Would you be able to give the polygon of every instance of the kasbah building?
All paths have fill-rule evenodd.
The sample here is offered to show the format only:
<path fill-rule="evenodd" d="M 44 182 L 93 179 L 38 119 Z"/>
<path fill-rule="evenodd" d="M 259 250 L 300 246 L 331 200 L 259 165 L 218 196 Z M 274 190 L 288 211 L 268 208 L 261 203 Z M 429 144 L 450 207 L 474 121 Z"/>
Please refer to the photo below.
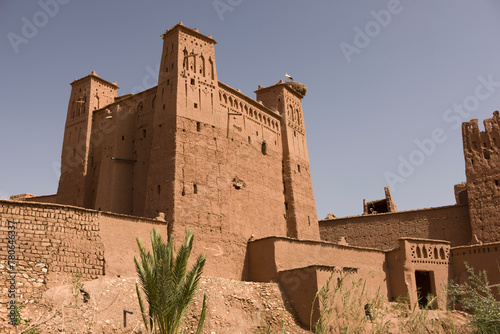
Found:
<path fill-rule="evenodd" d="M 152 229 L 159 229 L 165 238 L 172 233 L 177 244 L 183 241 L 186 228 L 193 230 L 195 237 L 194 254 L 206 253 L 205 275 L 241 280 L 279 283 L 300 321 L 308 326 L 315 294 L 332 274 L 347 272 L 354 277 L 366 278 L 368 293 L 379 291 L 388 302 L 407 294 L 411 305 L 429 293 L 438 297 L 435 307 L 445 309 L 444 285 L 452 278 L 462 282 L 466 279 L 465 261 L 477 270 L 487 270 L 492 287 L 500 284 L 500 114 L 495 110 L 493 117 L 484 121 L 484 131 L 480 131 L 477 119 L 462 124 L 466 182 L 455 186 L 456 205 L 398 212 L 387 186 L 384 199 L 365 202 L 363 215 L 343 218 L 329 217 L 318 222 L 311 180 L 302 102 L 305 92 L 300 84 L 282 81 L 268 87 L 259 86 L 254 100 L 218 80 L 214 52 L 215 40 L 179 23 L 164 33 L 161 65 L 157 86 L 138 93 L 118 96 L 116 83 L 102 79 L 94 72 L 72 82 L 63 141 L 61 173 L 57 194 L 47 196 L 19 195 L 0 201 L 0 245 L 2 273 L 0 288 L 4 297 L 8 291 L 7 247 L 9 221 L 16 223 L 18 257 L 17 292 L 24 299 L 38 300 L 46 289 L 77 272 L 87 279 L 120 275 L 135 276 L 133 257 L 137 255 L 136 237 L 147 240 Z M 7 298 L 0 297 L 1 321 L 6 321 Z"/>

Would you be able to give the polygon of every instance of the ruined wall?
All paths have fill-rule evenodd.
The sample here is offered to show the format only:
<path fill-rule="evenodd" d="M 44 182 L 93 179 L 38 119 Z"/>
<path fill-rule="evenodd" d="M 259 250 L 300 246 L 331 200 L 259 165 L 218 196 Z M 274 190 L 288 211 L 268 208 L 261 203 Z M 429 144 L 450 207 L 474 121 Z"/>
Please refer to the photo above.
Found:
<path fill-rule="evenodd" d="M 384 250 L 389 250 L 398 246 L 398 239 L 405 237 L 444 240 L 449 241 L 453 247 L 469 243 L 471 235 L 468 207 L 456 205 L 444 207 L 380 214 L 340 218 L 320 221 L 320 231 L 322 240 L 333 242 L 338 242 L 341 237 L 345 237 L 348 245 L 378 248 Z"/>
<path fill-rule="evenodd" d="M 462 128 L 464 154 L 466 167 L 467 191 L 472 230 L 472 234 L 476 236 L 481 242 L 491 242 L 500 240 L 500 113 L 496 110 L 493 117 L 484 121 L 484 125 L 485 131 L 480 131 L 477 119 L 463 123 Z"/>
<path fill-rule="evenodd" d="M 14 299 L 23 302 L 29 300 L 37 300 L 47 288 L 66 279 L 71 279 L 71 275 L 78 272 L 82 273 L 84 279 L 96 278 L 104 274 L 104 253 L 103 244 L 99 235 L 99 224 L 96 212 L 78 208 L 35 203 L 4 201 L 0 199 L 0 267 L 1 271 L 0 288 L 0 317 L 6 319 L 7 303 Z M 10 290 L 11 284 L 6 280 L 14 278 L 13 290 Z M 12 271 L 8 257 L 15 264 Z"/>

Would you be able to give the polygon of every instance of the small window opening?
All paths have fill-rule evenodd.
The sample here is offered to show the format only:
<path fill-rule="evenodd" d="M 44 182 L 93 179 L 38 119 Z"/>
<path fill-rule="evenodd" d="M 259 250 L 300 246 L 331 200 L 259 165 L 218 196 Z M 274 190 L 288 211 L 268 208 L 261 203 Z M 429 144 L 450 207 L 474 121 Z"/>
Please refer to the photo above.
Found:
<path fill-rule="evenodd" d="M 196 128 L 197 132 L 200 132 L 201 128 L 201 126 L 200 122 L 197 122 L 196 124 Z"/>
<path fill-rule="evenodd" d="M 198 191 L 197 186 L 196 184 L 193 184 L 193 193 L 196 194 L 197 194 Z"/>
<path fill-rule="evenodd" d="M 297 166 L 299 174 L 301 172 L 301 168 L 299 164 Z"/>
<path fill-rule="evenodd" d="M 143 129 L 143 138 L 146 138 L 146 129 Z"/>
<path fill-rule="evenodd" d="M 163 110 L 165 110 L 165 104 L 163 104 Z"/>
<path fill-rule="evenodd" d="M 159 185 L 157 185 L 157 193 L 160 194 L 161 192 L 161 186 Z"/>
<path fill-rule="evenodd" d="M 191 85 L 194 85 L 195 83 L 195 79 L 193 78 L 192 77 L 190 83 L 191 81 Z"/>
<path fill-rule="evenodd" d="M 267 155 L 267 143 L 264 141 L 263 140 L 261 150 L 263 155 Z"/>
<path fill-rule="evenodd" d="M 251 144 L 251 138 L 252 137 L 248 136 L 248 143 Z"/>
<path fill-rule="evenodd" d="M 194 103 L 194 108 L 198 108 L 198 104 L 196 103 Z"/>
<path fill-rule="evenodd" d="M 288 210 L 288 204 L 289 203 L 285 202 L 285 209 Z"/>
<path fill-rule="evenodd" d="M 124 137 L 123 134 L 121 138 L 122 140 L 123 141 L 124 141 Z"/>
<path fill-rule="evenodd" d="M 185 189 L 183 186 L 181 195 L 184 196 L 185 196 Z"/>
<path fill-rule="evenodd" d="M 494 181 L 496 186 L 499 186 L 499 180 L 496 180 Z"/>
<path fill-rule="evenodd" d="M 169 79 L 167 79 L 167 85 L 169 85 Z"/>

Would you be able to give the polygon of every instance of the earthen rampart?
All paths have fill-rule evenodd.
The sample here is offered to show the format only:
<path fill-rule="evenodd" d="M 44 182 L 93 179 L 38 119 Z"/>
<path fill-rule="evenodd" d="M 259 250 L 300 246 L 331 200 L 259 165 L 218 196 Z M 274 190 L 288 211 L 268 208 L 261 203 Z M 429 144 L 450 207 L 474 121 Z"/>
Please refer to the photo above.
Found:
<path fill-rule="evenodd" d="M 323 220 L 319 222 L 322 241 L 337 242 L 344 237 L 349 245 L 356 246 L 371 247 L 384 250 L 389 250 L 398 246 L 398 239 L 406 237 L 442 240 L 448 240 L 453 247 L 470 243 L 471 232 L 469 218 L 468 205 L 454 205 L 443 207 L 406 211 L 339 218 L 327 220 Z"/>

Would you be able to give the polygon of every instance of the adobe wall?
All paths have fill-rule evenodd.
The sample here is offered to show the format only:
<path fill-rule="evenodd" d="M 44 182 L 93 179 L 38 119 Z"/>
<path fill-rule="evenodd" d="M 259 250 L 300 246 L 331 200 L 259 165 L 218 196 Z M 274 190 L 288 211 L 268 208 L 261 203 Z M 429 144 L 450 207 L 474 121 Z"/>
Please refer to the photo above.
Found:
<path fill-rule="evenodd" d="M 69 206 L 0 200 L 1 235 L 0 251 L 2 256 L 0 263 L 6 269 L 8 230 L 16 231 L 15 248 L 19 280 L 23 281 L 22 273 L 32 273 L 44 281 L 30 281 L 22 286 L 32 285 L 43 290 L 48 285 L 57 284 L 74 273 L 81 272 L 84 279 L 92 279 L 104 275 L 132 276 L 136 274 L 133 258 L 139 256 L 136 238 L 141 238 L 150 250 L 150 233 L 153 228 L 159 230 L 165 242 L 168 237 L 168 224 L 164 221 L 90 210 Z M 27 290 L 26 294 L 36 296 L 38 292 L 34 290 Z M 0 282 L 0 287 L 4 287 L 5 280 Z"/>
<path fill-rule="evenodd" d="M 80 272 L 85 280 L 96 278 L 104 274 L 104 247 L 99 233 L 98 212 L 71 207 L 37 203 L 17 202 L 0 200 L 0 264 L 1 268 L 0 291 L 0 317 L 5 321 L 7 314 L 7 303 L 14 299 L 7 280 L 14 277 L 15 285 L 15 299 L 23 302 L 29 300 L 36 301 L 47 288 L 66 279 L 70 279 L 72 274 Z M 15 271 L 10 270 L 9 259 L 9 249 L 11 256 L 15 257 Z M 8 243 L 9 239 L 16 241 Z"/>
<path fill-rule="evenodd" d="M 223 257 L 224 261 L 207 261 L 205 270 L 207 274 L 236 279 L 245 278 L 245 263 L 246 243 L 251 238 L 260 238 L 270 235 L 286 236 L 286 215 L 282 173 L 282 148 L 280 128 L 275 116 L 243 98 L 235 90 L 222 86 L 219 90 L 222 97 L 220 105 L 214 112 L 223 115 L 229 112 L 242 115 L 227 115 L 224 124 L 208 124 L 201 121 L 180 117 L 176 120 L 176 156 L 175 175 L 173 232 L 176 240 L 182 240 L 186 228 L 193 229 L 197 241 L 193 250 L 198 253 L 202 252 L 219 259 Z M 262 147 L 264 142 L 266 146 L 264 153 Z"/>
<path fill-rule="evenodd" d="M 304 241 L 287 238 L 270 237 L 249 242 L 248 247 L 249 279 L 255 281 L 278 281 L 284 290 L 287 297 L 301 322 L 305 325 L 309 325 L 311 310 L 316 292 L 324 285 L 333 273 L 333 284 L 336 284 L 336 279 L 342 271 L 345 274 L 349 273 L 349 278 L 346 283 L 346 287 L 350 287 L 350 280 L 356 281 L 360 279 L 366 280 L 366 291 L 367 295 L 379 294 L 383 297 L 390 298 L 385 253 L 379 250 L 355 247 L 348 247 L 320 241 Z M 317 320 L 319 305 L 316 301 L 313 318 Z"/>
<path fill-rule="evenodd" d="M 312 323 L 316 322 L 318 318 L 319 300 L 315 298 L 316 294 L 321 287 L 318 282 L 317 271 L 318 270 L 316 266 L 309 266 L 311 267 L 300 268 L 283 271 L 278 273 L 278 281 L 280 282 L 280 286 L 283 290 L 298 319 L 304 326 L 308 327 L 311 322 L 311 312 L 312 314 Z M 297 279 L 290 279 L 291 276 Z"/>
<path fill-rule="evenodd" d="M 495 242 L 493 243 L 488 243 L 475 245 L 455 247 L 451 249 L 451 261 L 453 268 L 455 278 L 458 280 L 458 283 L 464 283 L 467 277 L 467 271 L 465 266 L 465 262 L 470 266 L 474 268 L 475 273 L 486 269 L 490 285 L 496 285 L 500 284 L 500 242 Z"/>
<path fill-rule="evenodd" d="M 23 201 L 31 202 L 44 203 L 57 203 L 57 195 L 53 194 L 55 195 L 48 195 L 38 196 L 30 198 L 24 199 Z"/>
<path fill-rule="evenodd" d="M 125 98 L 102 109 L 94 112 L 92 127 L 92 144 L 90 154 L 90 166 L 87 178 L 87 188 L 88 202 L 91 208 L 130 215 L 143 216 L 145 207 L 147 178 L 150 161 L 151 142 L 153 130 L 152 120 L 156 96 L 156 86 L 141 93 Z"/>
<path fill-rule="evenodd" d="M 105 275 L 114 277 L 119 276 L 136 276 L 136 271 L 134 258 L 139 258 L 138 248 L 136 239 L 140 237 L 146 246 L 146 249 L 151 250 L 150 233 L 153 229 L 159 230 L 164 242 L 168 241 L 168 225 L 166 222 L 157 220 L 116 214 L 104 212 L 99 212 L 98 221 L 100 229 L 99 232 L 104 251 L 105 265 Z M 195 234 L 195 243 L 198 237 Z"/>
<path fill-rule="evenodd" d="M 398 239 L 406 237 L 441 240 L 448 240 L 453 247 L 470 243 L 471 233 L 468 208 L 465 204 L 442 207 L 399 212 L 368 215 L 323 220 L 319 222 L 321 239 L 330 242 L 338 242 L 341 237 L 345 237 L 348 244 L 354 246 L 371 247 L 383 250 L 389 250 L 398 246 Z"/>
<path fill-rule="evenodd" d="M 248 243 L 249 279 L 255 281 L 270 281 L 278 278 L 278 273 L 312 266 L 341 268 L 346 271 L 353 270 L 360 277 L 367 277 L 367 290 L 372 293 L 379 289 L 382 296 L 388 296 L 388 283 L 386 279 L 386 272 L 385 253 L 379 250 L 357 247 L 348 247 L 320 241 L 304 241 L 286 238 L 269 237 L 263 239 L 252 241 Z M 279 280 L 288 280 L 296 283 L 298 289 L 302 282 L 309 278 L 281 275 Z"/>
<path fill-rule="evenodd" d="M 301 103 L 302 95 L 295 91 L 281 80 L 278 84 L 265 88 L 260 86 L 256 92 L 256 99 L 270 109 L 275 110 L 281 117 L 282 138 L 283 146 L 283 182 L 286 205 L 287 237 L 312 240 L 319 240 L 319 232 L 317 224 L 317 216 L 311 178 L 303 112 Z"/>
<path fill-rule="evenodd" d="M 451 272 L 450 261 L 450 243 L 447 241 L 412 238 L 399 239 L 399 247 L 387 253 L 388 275 L 390 282 L 391 295 L 393 300 L 399 296 L 409 296 L 409 306 L 413 308 L 419 301 L 417 293 L 421 288 L 417 283 L 416 272 L 428 272 L 430 281 L 431 289 L 430 293 L 437 297 L 433 304 L 435 308 L 446 309 L 446 301 L 445 286 L 449 280 Z"/>
<path fill-rule="evenodd" d="M 90 157 L 89 155 L 93 142 L 97 138 L 91 136 L 93 112 L 101 108 L 114 102 L 119 87 L 115 83 L 111 83 L 98 77 L 96 73 L 92 72 L 91 74 L 83 78 L 74 80 L 71 84 L 72 88 L 68 106 L 61 158 L 61 174 L 57 193 L 58 197 L 58 203 L 78 206 L 81 207 L 91 207 L 90 199 L 92 194 L 88 190 L 88 177 Z"/>
<path fill-rule="evenodd" d="M 468 202 L 470 207 L 470 217 L 472 229 L 472 234 L 476 236 L 479 241 L 486 242 L 494 242 L 500 240 L 500 113 L 496 110 L 492 118 L 484 120 L 484 125 L 485 131 L 480 131 L 478 124 L 478 120 L 474 119 L 469 122 L 464 122 L 462 126 L 463 146 L 466 169 Z"/>

